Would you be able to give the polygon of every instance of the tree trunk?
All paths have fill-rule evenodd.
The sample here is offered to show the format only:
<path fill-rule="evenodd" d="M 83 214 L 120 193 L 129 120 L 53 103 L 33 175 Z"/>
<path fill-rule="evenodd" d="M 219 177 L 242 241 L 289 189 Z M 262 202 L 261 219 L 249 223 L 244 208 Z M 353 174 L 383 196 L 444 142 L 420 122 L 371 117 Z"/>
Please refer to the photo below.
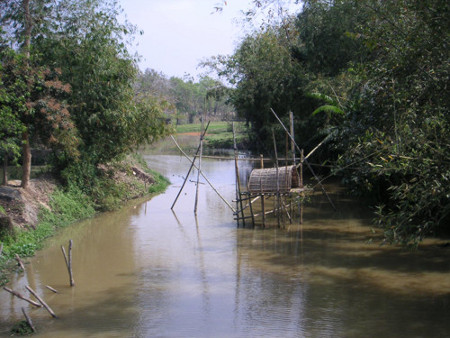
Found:
<path fill-rule="evenodd" d="M 23 146 L 23 153 L 22 174 L 22 178 L 21 187 L 25 189 L 27 188 L 29 183 L 31 170 L 31 150 L 29 136 L 28 131 L 25 131 L 22 136 Z"/>
<path fill-rule="evenodd" d="M 23 148 L 22 178 L 21 187 L 23 188 L 27 188 L 29 182 L 31 170 L 31 152 L 29 136 L 28 130 L 22 134 Z M 25 15 L 25 41 L 24 45 L 26 58 L 28 61 L 28 65 L 29 67 L 30 51 L 31 40 L 32 26 L 32 19 L 29 6 L 31 0 L 23 0 L 22 4 Z M 28 81 L 28 92 L 30 92 L 30 84 Z"/>
<path fill-rule="evenodd" d="M 6 152 L 4 153 L 3 168 L 3 174 L 2 185 L 6 186 L 8 183 L 7 171 L 8 163 L 8 153 Z"/>
<path fill-rule="evenodd" d="M 31 40 L 32 24 L 32 20 L 29 6 L 30 0 L 23 0 L 22 4 L 25 15 L 25 40 L 24 45 L 25 49 L 26 57 L 29 61 L 30 57 L 30 50 Z"/>

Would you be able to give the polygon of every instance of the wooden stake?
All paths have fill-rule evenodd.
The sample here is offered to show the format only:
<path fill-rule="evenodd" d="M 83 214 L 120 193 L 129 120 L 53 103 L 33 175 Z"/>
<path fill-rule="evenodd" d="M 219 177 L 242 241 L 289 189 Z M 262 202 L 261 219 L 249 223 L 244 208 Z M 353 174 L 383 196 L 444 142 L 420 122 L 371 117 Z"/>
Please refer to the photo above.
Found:
<path fill-rule="evenodd" d="M 183 183 L 171 207 L 172 211 L 183 189 L 193 168 L 195 164 L 195 160 L 200 150 L 200 145 L 199 145 L 192 161 L 189 157 L 190 162 L 191 160 L 191 165 L 189 170 Z M 204 131 L 203 130 L 203 138 L 206 133 L 210 123 L 210 121 L 208 121 L 207 125 Z M 177 144 L 175 140 L 171 134 L 172 139 L 174 140 L 175 144 Z M 182 153 L 184 153 L 183 152 L 179 146 L 178 147 Z"/>
<path fill-rule="evenodd" d="M 262 190 L 262 180 L 260 176 L 260 187 L 261 201 L 262 219 L 262 224 L 264 229 L 266 224 L 265 209 L 265 199 L 264 194 Z"/>
<path fill-rule="evenodd" d="M 61 247 L 64 257 L 66 264 L 67 269 L 69 274 L 70 282 L 70 286 L 74 286 L 74 283 L 72 271 L 72 255 L 71 251 L 72 249 L 72 245 L 73 241 L 71 239 L 69 242 L 69 258 L 67 257 L 66 252 L 64 246 L 61 246 Z"/>
<path fill-rule="evenodd" d="M 277 217 L 278 227 L 279 229 L 281 225 L 280 214 L 280 204 L 281 206 L 280 199 L 279 179 L 279 171 L 278 158 L 276 142 L 275 134 L 274 129 L 272 129 L 272 133 L 274 146 L 275 158 L 276 171 L 277 199 L 277 210 L 278 208 Z"/>
<path fill-rule="evenodd" d="M 35 331 L 36 333 L 36 330 L 33 324 L 31 319 L 27 314 L 25 311 L 25 310 L 22 306 L 21 310 L 24 315 L 28 324 L 34 333 Z"/>
<path fill-rule="evenodd" d="M 31 304 L 37 307 L 41 307 L 41 304 L 38 303 L 28 298 L 27 298 L 20 293 L 12 290 L 6 287 L 3 287 L 4 290 L 21 299 L 26 301 Z"/>
<path fill-rule="evenodd" d="M 197 215 L 198 196 L 199 192 L 199 183 L 201 167 L 202 162 L 203 142 L 203 132 L 204 124 L 203 119 L 202 117 L 201 125 L 200 142 L 199 146 L 200 148 L 199 163 L 199 167 L 197 175 L 197 180 L 196 191 L 194 209 L 194 214 Z"/>
<path fill-rule="evenodd" d="M 75 285 L 73 277 L 72 262 L 72 250 L 73 242 L 72 238 L 69 242 L 69 265 L 68 267 L 70 279 L 70 286 L 73 287 Z"/>
<path fill-rule="evenodd" d="M 242 215 L 243 228 L 244 226 L 245 228 L 245 218 L 244 211 L 242 203 L 242 199 L 241 188 L 240 177 L 238 163 L 238 155 L 236 139 L 235 132 L 235 126 L 233 121 L 232 124 L 233 139 L 234 149 L 235 164 L 236 184 L 236 198 L 237 202 L 236 209 L 240 209 L 238 203 L 240 203 L 240 207 Z M 239 220 L 238 222 L 238 228 L 239 226 Z"/>
<path fill-rule="evenodd" d="M 328 201 L 335 211 L 337 210 L 334 204 L 323 186 L 320 180 L 317 176 L 309 163 L 305 157 L 304 161 L 307 165 L 313 176 L 314 176 L 318 183 L 321 189 L 323 194 L 327 197 Z M 270 108 L 270 109 L 285 131 L 286 132 L 287 132 L 291 139 L 297 149 L 297 150 L 301 151 L 297 144 L 296 144 L 294 139 L 292 135 L 290 134 L 289 133 L 287 129 L 283 123 L 272 108 Z"/>
<path fill-rule="evenodd" d="M 290 115 L 290 136 L 291 134 L 293 139 L 294 137 L 294 116 L 292 110 L 289 115 Z M 295 149 L 295 140 L 294 142 L 291 138 L 291 150 L 292 154 L 293 164 L 294 166 L 296 164 Z"/>
<path fill-rule="evenodd" d="M 211 187 L 222 200 L 233 212 L 237 212 L 236 211 L 225 199 L 217 190 L 203 173 L 200 169 L 200 173 L 202 176 Z M 171 137 L 177 147 L 186 158 L 190 161 L 194 168 L 198 169 L 193 160 L 190 159 L 188 155 L 184 152 L 175 139 L 171 134 Z"/>
<path fill-rule="evenodd" d="M 27 290 L 43 305 L 50 314 L 51 316 L 55 318 L 57 317 L 51 308 L 47 305 L 43 299 L 39 297 L 35 291 L 28 286 L 26 286 Z"/>
<path fill-rule="evenodd" d="M 262 218 L 263 227 L 264 229 L 266 224 L 265 209 L 265 198 L 264 193 L 262 187 L 262 179 L 260 176 L 260 188 L 261 200 Z M 261 160 L 260 165 L 262 170 L 264 167 L 264 158 L 262 154 L 260 154 L 260 158 Z"/>
<path fill-rule="evenodd" d="M 45 287 L 55 293 L 59 293 L 57 290 L 48 285 L 45 286 Z"/>
<path fill-rule="evenodd" d="M 15 257 L 19 265 L 24 272 L 25 270 L 25 268 L 23 262 L 20 258 L 18 254 L 16 254 Z"/>

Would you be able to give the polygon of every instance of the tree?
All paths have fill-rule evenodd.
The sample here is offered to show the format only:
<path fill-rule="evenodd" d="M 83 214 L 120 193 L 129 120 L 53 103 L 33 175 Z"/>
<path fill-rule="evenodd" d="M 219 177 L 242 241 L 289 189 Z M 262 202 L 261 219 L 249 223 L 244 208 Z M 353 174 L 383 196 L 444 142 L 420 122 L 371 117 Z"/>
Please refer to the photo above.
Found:
<path fill-rule="evenodd" d="M 62 145 L 76 155 L 76 149 L 77 140 L 75 135 L 72 131 L 73 127 L 68 111 L 61 95 L 67 94 L 70 90 L 70 86 L 63 84 L 57 77 L 62 74 L 57 70 L 52 70 L 39 64 L 36 60 L 32 44 L 33 34 L 38 35 L 40 31 L 35 29 L 34 22 L 37 16 L 45 7 L 45 2 L 30 2 L 30 0 L 23 0 L 22 2 L 12 1 L 6 8 L 4 2 L 0 5 L 4 11 L 1 20 L 5 26 L 10 25 L 10 34 L 10 38 L 16 38 L 9 43 L 16 43 L 20 49 L 15 51 L 5 47 L 5 39 L 3 39 L 2 55 L 2 75 L 5 88 L 11 98 L 17 98 L 7 102 L 4 108 L 14 115 L 14 125 L 21 126 L 22 136 L 22 166 L 23 170 L 21 187 L 27 188 L 29 182 L 31 170 L 31 136 L 44 142 Z M 3 30 L 3 36 L 7 36 Z"/>
<path fill-rule="evenodd" d="M 10 159 L 14 161 L 20 154 L 20 146 L 18 140 L 23 132 L 23 125 L 16 114 L 13 111 L 13 107 L 17 109 L 24 108 L 25 104 L 24 100 L 14 94 L 17 92 L 12 87 L 6 88 L 4 84 L 5 76 L 2 66 L 0 66 L 0 155 L 3 161 L 3 172 L 2 185 L 8 185 L 8 177 L 7 172 L 8 164 Z M 22 86 L 25 84 L 15 83 L 16 86 Z"/>
<path fill-rule="evenodd" d="M 223 76 L 235 87 L 230 96 L 230 101 L 234 106 L 239 117 L 244 118 L 251 127 L 251 133 L 252 143 L 257 151 L 270 152 L 271 146 L 272 125 L 276 122 L 269 108 L 273 109 L 283 118 L 288 116 L 289 111 L 293 111 L 298 121 L 310 120 L 308 112 L 310 100 L 305 96 L 304 87 L 306 83 L 304 68 L 292 57 L 290 41 L 286 36 L 283 30 L 279 30 L 275 27 L 271 27 L 261 32 L 256 32 L 244 38 L 234 54 L 228 58 L 220 57 L 210 60 L 209 64 L 217 70 L 219 75 Z M 306 140 L 309 135 L 302 134 L 300 142 Z"/>
<path fill-rule="evenodd" d="M 346 143 L 344 157 L 350 162 L 365 158 L 358 171 L 352 173 L 350 177 L 360 190 L 379 191 L 381 200 L 378 212 L 378 223 L 385 228 L 387 240 L 411 245 L 415 245 L 425 236 L 446 227 L 450 213 L 450 197 L 444 187 L 448 185 L 450 172 L 449 143 L 449 120 L 447 95 L 449 67 L 448 37 L 449 17 L 449 5 L 447 1 L 435 0 L 426 2 L 412 0 L 405 0 L 394 2 L 367 1 L 362 2 L 370 15 L 365 25 L 361 27 L 361 36 L 371 52 L 371 59 L 357 70 L 361 80 L 357 87 L 353 88 L 352 107 L 346 123 L 342 126 L 343 138 Z"/>

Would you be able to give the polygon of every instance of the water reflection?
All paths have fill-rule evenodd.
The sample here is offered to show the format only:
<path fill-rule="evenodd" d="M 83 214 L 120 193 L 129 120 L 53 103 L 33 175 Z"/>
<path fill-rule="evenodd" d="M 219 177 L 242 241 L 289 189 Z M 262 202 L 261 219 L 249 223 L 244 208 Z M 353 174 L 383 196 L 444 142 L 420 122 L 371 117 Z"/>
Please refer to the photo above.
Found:
<path fill-rule="evenodd" d="M 284 229 L 237 229 L 231 211 L 206 184 L 200 185 L 198 216 L 194 216 L 195 183 L 189 182 L 172 212 L 170 208 L 189 166 L 188 161 L 176 156 L 148 156 L 147 160 L 153 168 L 165 174 L 172 182 L 166 193 L 144 202 L 135 202 L 118 212 L 104 214 L 66 229 L 48 243 L 48 247 L 31 260 L 25 275 L 18 275 L 8 286 L 21 292 L 30 283 L 45 298 L 60 318 L 52 319 L 41 309 L 33 309 L 5 292 L 0 293 L 0 335 L 5 335 L 13 322 L 23 318 L 20 309 L 24 305 L 30 313 L 41 336 L 50 337 L 279 337 L 285 337 L 448 336 L 450 325 L 446 318 L 450 302 L 449 250 L 439 247 L 436 242 L 428 241 L 420 252 L 410 252 L 378 244 L 379 234 L 373 233 L 368 225 L 371 216 L 363 206 L 343 195 L 342 190 L 329 187 L 339 211 L 334 213 L 321 194 L 317 194 L 305 210 L 303 225 L 293 224 Z M 229 202 L 234 198 L 234 162 L 204 160 L 201 165 L 207 176 Z M 74 239 L 74 273 L 76 286 L 70 289 L 60 245 L 67 245 L 69 239 Z M 61 294 L 52 294 L 44 285 L 50 285 L 60 290 Z M 241 164 L 242 177 L 252 166 Z"/>

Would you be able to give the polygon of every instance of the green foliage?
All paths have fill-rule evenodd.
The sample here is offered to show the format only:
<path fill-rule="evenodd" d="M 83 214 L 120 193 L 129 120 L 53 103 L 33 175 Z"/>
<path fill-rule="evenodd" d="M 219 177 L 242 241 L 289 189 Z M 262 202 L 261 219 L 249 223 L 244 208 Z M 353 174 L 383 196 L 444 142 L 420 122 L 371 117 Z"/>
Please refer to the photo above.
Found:
<path fill-rule="evenodd" d="M 83 193 L 78 189 L 71 187 L 68 191 L 59 190 L 55 190 L 51 197 L 50 203 L 51 211 L 42 207 L 39 217 L 39 223 L 34 231 L 24 230 L 17 230 L 14 235 L 3 238 L 4 247 L 3 251 L 3 255 L 8 258 L 12 258 L 17 254 L 21 257 L 28 257 L 34 255 L 35 251 L 41 247 L 44 240 L 54 234 L 57 229 L 68 225 L 78 220 L 92 216 L 95 212 L 93 202 Z"/>
<path fill-rule="evenodd" d="M 163 192 L 171 182 L 168 179 L 157 172 L 152 170 L 148 170 L 148 173 L 152 174 L 155 180 L 155 183 L 151 185 L 148 192 L 152 194 L 155 194 Z"/>
<path fill-rule="evenodd" d="M 345 0 L 341 1 L 307 0 L 297 17 L 294 26 L 286 25 L 285 21 L 272 26 L 266 26 L 246 36 L 232 56 L 228 58 L 221 56 L 212 59 L 208 64 L 235 86 L 231 99 L 237 111 L 252 126 L 252 141 L 256 144 L 271 143 L 271 130 L 275 125 L 269 109 L 273 108 L 287 125 L 286 113 L 290 110 L 294 112 L 297 143 L 306 148 L 327 136 L 327 143 L 313 156 L 328 160 L 338 158 L 336 173 L 344 174 L 344 179 L 358 194 L 367 193 L 379 201 L 376 223 L 385 229 L 386 239 L 391 242 L 414 245 L 428 235 L 448 230 L 450 222 L 450 197 L 448 190 L 450 159 L 450 115 L 448 111 L 449 59 L 449 2 L 444 0 L 421 1 L 417 0 L 386 1 L 370 0 Z M 268 0 L 256 2 L 263 7 L 277 2 Z"/>
<path fill-rule="evenodd" d="M 10 331 L 11 334 L 14 335 L 22 336 L 29 335 L 33 334 L 33 330 L 25 319 L 14 324 Z"/>
<path fill-rule="evenodd" d="M 426 236 L 447 228 L 450 211 L 450 200 L 446 189 L 450 162 L 449 151 L 449 127 L 447 91 L 449 69 L 448 34 L 444 28 L 448 26 L 449 2 L 437 0 L 427 2 L 427 7 L 421 1 L 407 0 L 396 2 L 364 1 L 371 18 L 361 30 L 364 41 L 372 50 L 372 60 L 364 64 L 365 68 L 359 70 L 360 81 L 353 89 L 352 106 L 347 120 L 341 127 L 343 141 L 341 145 L 345 152 L 343 164 L 358 163 L 358 170 L 349 173 L 349 178 L 360 190 L 378 194 L 380 201 L 377 223 L 385 229 L 387 240 L 408 245 L 415 245 Z"/>
<path fill-rule="evenodd" d="M 314 116 L 322 112 L 326 113 L 329 118 L 332 114 L 344 115 L 345 113 L 339 108 L 333 105 L 323 105 L 315 110 L 312 114 L 312 116 Z"/>
<path fill-rule="evenodd" d="M 140 96 L 153 97 L 165 103 L 164 109 L 167 115 L 176 121 L 176 125 L 184 123 L 193 123 L 195 119 L 199 119 L 202 115 L 208 118 L 214 118 L 227 119 L 233 110 L 227 103 L 229 89 L 225 87 L 222 83 L 206 76 L 201 77 L 198 82 L 188 76 L 181 78 L 175 77 L 167 78 L 164 74 L 156 72 L 155 70 L 146 69 L 144 73 L 139 73 L 135 86 L 136 91 Z"/>
<path fill-rule="evenodd" d="M 295 57 L 302 61 L 310 72 L 317 74 L 319 73 L 325 76 L 335 76 L 347 68 L 349 63 L 356 60 L 360 61 L 367 58 L 367 51 L 365 46 L 362 42 L 358 30 L 358 26 L 368 21 L 368 13 L 365 7 L 364 1 L 357 0 L 331 1 L 309 0 L 305 2 L 303 10 L 298 16 L 296 23 L 299 34 L 299 42 L 293 48 Z"/>

